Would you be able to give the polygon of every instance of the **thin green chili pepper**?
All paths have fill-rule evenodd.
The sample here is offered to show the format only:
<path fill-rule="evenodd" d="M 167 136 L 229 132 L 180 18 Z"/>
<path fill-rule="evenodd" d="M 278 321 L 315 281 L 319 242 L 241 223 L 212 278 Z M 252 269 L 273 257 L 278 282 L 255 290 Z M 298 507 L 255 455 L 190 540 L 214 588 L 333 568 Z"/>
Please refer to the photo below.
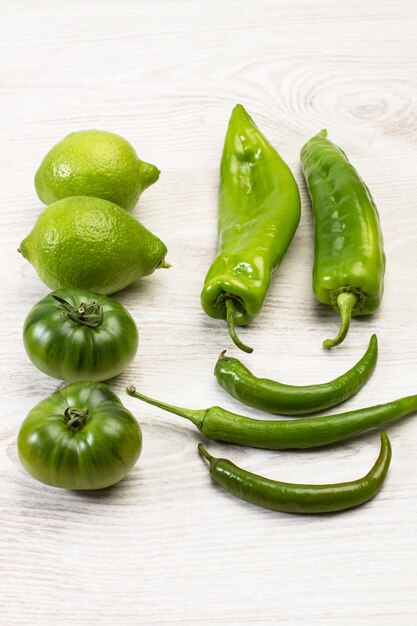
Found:
<path fill-rule="evenodd" d="M 131 385 L 125 390 L 129 395 L 167 411 L 185 418 L 192 422 L 207 439 L 222 441 L 251 447 L 267 449 L 291 449 L 320 447 L 346 439 L 367 430 L 397 421 L 403 417 L 417 411 L 417 394 L 405 397 L 388 403 L 339 414 L 316 417 L 299 418 L 294 420 L 259 420 L 236 414 L 216 406 L 201 410 L 192 410 L 170 405 L 148 397 L 136 391 L 135 386 Z"/>
<path fill-rule="evenodd" d="M 311 197 L 315 232 L 315 258 L 313 272 L 313 291 L 320 302 L 331 305 L 341 316 L 340 330 L 336 338 L 324 340 L 324 347 L 329 348 L 340 344 L 348 332 L 351 316 L 369 315 L 379 307 L 383 292 L 383 280 L 385 268 L 385 258 L 377 208 L 369 190 L 342 150 L 327 139 L 327 131 L 323 130 L 305 144 L 301 151 L 301 162 L 309 193 Z"/>
<path fill-rule="evenodd" d="M 211 476 L 216 482 L 233 495 L 241 499 L 261 507 L 284 512 L 313 514 L 334 512 L 349 509 L 365 503 L 375 496 L 381 488 L 387 474 L 391 459 L 391 444 L 386 433 L 382 432 L 379 456 L 370 471 L 362 478 L 352 481 L 342 483 L 313 485 L 305 484 L 297 484 L 275 481 L 247 471 L 237 466 L 230 461 L 222 458 L 216 458 L 209 454 L 202 444 L 198 445 L 199 454 L 209 462 Z"/>
<path fill-rule="evenodd" d="M 238 347 L 247 352 L 252 352 L 252 348 L 242 343 L 237 336 L 235 326 L 248 324 L 258 315 L 261 309 L 274 272 L 281 262 L 291 242 L 300 219 L 300 199 L 297 184 L 289 168 L 276 151 L 258 129 L 242 105 L 236 105 L 232 113 L 226 135 L 221 163 L 221 175 L 218 222 L 219 242 L 218 254 L 207 274 L 201 296 L 202 307 L 208 316 L 227 320 L 231 338 Z"/>
<path fill-rule="evenodd" d="M 305 386 L 295 386 L 264 378 L 256 378 L 238 359 L 226 357 L 224 351 L 220 356 L 216 364 L 214 372 L 220 386 L 231 395 L 246 405 L 265 411 L 277 414 L 292 415 L 301 415 L 321 411 L 336 405 L 346 400 L 358 392 L 368 379 L 375 368 L 378 351 L 377 337 L 373 334 L 367 350 L 361 359 L 349 370 L 334 380 L 320 384 Z"/>

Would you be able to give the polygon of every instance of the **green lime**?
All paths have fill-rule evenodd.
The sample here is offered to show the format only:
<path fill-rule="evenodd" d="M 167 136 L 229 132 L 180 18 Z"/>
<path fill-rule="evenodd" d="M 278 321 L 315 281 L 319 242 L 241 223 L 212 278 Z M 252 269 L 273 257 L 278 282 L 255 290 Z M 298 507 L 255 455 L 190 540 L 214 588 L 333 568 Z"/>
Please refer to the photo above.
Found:
<path fill-rule="evenodd" d="M 59 142 L 47 153 L 35 175 L 35 187 L 40 200 L 46 204 L 71 196 L 88 196 L 102 198 L 113 202 L 126 209 L 133 208 L 144 190 L 158 180 L 160 172 L 156 166 L 140 160 L 130 143 L 120 136 L 110 132 L 98 130 L 87 130 L 71 133 Z"/>
<path fill-rule="evenodd" d="M 31 262 L 46 285 L 53 290 L 60 288 L 83 288 L 105 294 L 110 294 L 122 289 L 138 279 L 152 273 L 156 268 L 169 266 L 164 260 L 167 250 L 162 241 L 155 236 L 125 210 L 113 203 L 99 198 L 79 196 L 57 201 L 43 210 L 29 235 L 22 242 L 19 250 L 25 258 Z"/>

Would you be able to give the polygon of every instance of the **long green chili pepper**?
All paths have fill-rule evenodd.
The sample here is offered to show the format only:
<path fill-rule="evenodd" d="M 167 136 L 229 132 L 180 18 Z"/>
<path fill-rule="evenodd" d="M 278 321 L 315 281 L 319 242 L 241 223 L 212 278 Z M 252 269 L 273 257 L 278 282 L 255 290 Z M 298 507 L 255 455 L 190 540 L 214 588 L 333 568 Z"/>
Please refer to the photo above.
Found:
<path fill-rule="evenodd" d="M 319 447 L 343 440 L 367 430 L 397 421 L 405 416 L 417 411 L 417 394 L 383 404 L 334 415 L 300 418 L 293 420 L 259 420 L 236 414 L 216 406 L 202 410 L 192 410 L 170 405 L 148 397 L 136 391 L 135 386 L 131 385 L 125 390 L 128 394 L 152 405 L 185 418 L 192 422 L 206 438 L 258 448 L 271 449 L 297 449 Z"/>
<path fill-rule="evenodd" d="M 223 352 L 217 361 L 214 372 L 220 386 L 231 395 L 246 405 L 265 411 L 277 414 L 292 415 L 301 415 L 324 410 L 340 403 L 357 393 L 369 378 L 376 365 L 378 350 L 377 338 L 374 334 L 371 339 L 367 350 L 363 356 L 351 369 L 332 381 L 320 384 L 305 386 L 295 386 L 268 379 L 255 377 L 238 359 L 226 357 Z"/>
<path fill-rule="evenodd" d="M 231 338 L 240 349 L 250 353 L 253 349 L 242 343 L 237 336 L 235 326 L 245 325 L 252 321 L 260 312 L 274 272 L 281 262 L 298 226 L 300 215 L 300 200 L 298 187 L 289 168 L 276 151 L 258 129 L 242 105 L 236 105 L 232 113 L 226 135 L 222 157 L 218 222 L 219 242 L 218 254 L 207 274 L 201 296 L 202 307 L 208 316 L 227 320 Z"/>
<path fill-rule="evenodd" d="M 365 503 L 375 496 L 381 488 L 387 474 L 391 459 L 391 446 L 387 433 L 381 432 L 381 440 L 380 453 L 374 465 L 368 473 L 362 478 L 352 481 L 340 483 L 311 485 L 307 484 L 295 484 L 271 480 L 256 474 L 248 472 L 226 459 L 212 457 L 200 442 L 198 449 L 201 456 L 208 460 L 212 477 L 216 482 L 233 495 L 241 499 L 261 507 L 283 512 L 316 514 L 333 512 L 345 510 Z"/>
<path fill-rule="evenodd" d="M 315 258 L 313 272 L 313 291 L 320 302 L 331 305 L 341 315 L 341 323 L 338 335 L 333 339 L 326 340 L 323 344 L 327 349 L 342 343 L 348 332 L 351 316 L 369 315 L 379 307 L 383 292 L 383 280 L 385 268 L 385 258 L 378 214 L 374 201 L 366 185 L 341 149 L 327 139 L 327 131 L 323 130 L 305 144 L 301 151 L 301 162 L 309 193 L 311 197 L 315 232 Z"/>

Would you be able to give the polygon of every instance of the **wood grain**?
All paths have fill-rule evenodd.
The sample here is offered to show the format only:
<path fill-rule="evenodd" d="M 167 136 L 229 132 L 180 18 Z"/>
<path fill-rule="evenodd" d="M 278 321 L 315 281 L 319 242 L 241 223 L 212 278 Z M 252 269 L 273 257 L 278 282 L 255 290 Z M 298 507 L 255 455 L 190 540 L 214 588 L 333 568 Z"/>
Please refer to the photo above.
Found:
<path fill-rule="evenodd" d="M 234 355 L 223 324 L 207 318 L 199 307 L 200 286 L 216 248 L 216 213 L 219 158 L 228 117 L 235 102 L 243 103 L 295 173 L 302 195 L 303 216 L 296 237 L 272 286 L 261 315 L 241 336 L 256 348 L 249 361 L 254 372 L 297 384 L 328 379 L 346 370 L 365 349 L 371 332 L 378 332 L 381 358 L 369 384 L 345 406 L 355 408 L 415 392 L 417 364 L 417 229 L 415 164 L 417 155 L 416 46 L 417 6 L 412 0 L 336 3 L 329 0 L 257 1 L 134 0 L 57 3 L 50 0 L 1 0 L 1 118 L 2 226 L 0 236 L 3 274 L 2 297 L 2 419 L 0 427 L 0 623 L 5 626 L 214 625 L 408 625 L 416 622 L 417 538 L 416 420 L 410 419 L 389 429 L 394 452 L 392 468 L 382 493 L 368 505 L 344 514 L 310 518 L 264 511 L 233 499 L 213 484 L 195 449 L 200 438 L 188 423 L 127 397 L 122 390 L 131 381 L 148 394 L 193 408 L 219 404 L 242 412 L 242 408 L 216 386 L 212 370 L 219 352 L 226 347 Z M 162 168 L 160 182 L 145 193 L 134 214 L 166 242 L 173 267 L 117 294 L 138 321 L 142 342 L 135 364 L 110 384 L 141 422 L 145 448 L 136 469 L 115 489 L 88 495 L 60 491 L 40 485 L 26 475 L 17 458 L 16 438 L 20 423 L 32 406 L 61 385 L 36 370 L 26 358 L 21 339 L 22 322 L 30 307 L 48 291 L 32 269 L 15 251 L 42 208 L 33 189 L 33 173 L 50 146 L 72 130 L 95 127 L 119 132 L 133 143 L 141 156 Z M 310 209 L 299 165 L 299 151 L 304 142 L 322 127 L 345 149 L 371 189 L 380 211 L 387 256 L 386 292 L 380 311 L 374 317 L 354 322 L 347 342 L 330 354 L 322 352 L 321 341 L 337 327 L 336 315 L 315 301 L 311 292 L 312 228 Z M 251 470 L 288 481 L 323 482 L 350 479 L 367 471 L 377 454 L 378 436 L 371 433 L 325 450 L 273 453 L 211 443 L 209 447 Z"/>

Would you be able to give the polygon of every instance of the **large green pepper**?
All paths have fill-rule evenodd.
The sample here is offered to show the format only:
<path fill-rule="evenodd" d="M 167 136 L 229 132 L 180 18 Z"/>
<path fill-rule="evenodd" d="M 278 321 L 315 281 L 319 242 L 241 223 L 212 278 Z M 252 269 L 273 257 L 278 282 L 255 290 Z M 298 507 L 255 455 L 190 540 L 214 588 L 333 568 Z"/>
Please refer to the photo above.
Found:
<path fill-rule="evenodd" d="M 236 105 L 232 113 L 226 135 L 221 163 L 221 177 L 218 224 L 219 238 L 218 255 L 208 271 L 201 296 L 202 307 L 209 317 L 227 319 L 231 337 L 238 347 L 249 352 L 253 351 L 237 338 L 234 326 L 247 324 L 257 316 L 261 309 L 274 272 L 281 262 L 298 226 L 300 215 L 300 199 L 297 184 L 289 168 L 276 151 L 258 129 L 242 105 Z"/>
<path fill-rule="evenodd" d="M 375 204 L 368 188 L 342 150 L 327 139 L 327 132 L 324 129 L 303 146 L 301 153 L 301 161 L 309 193 L 311 197 L 315 229 L 315 257 L 313 273 L 313 289 L 318 301 L 331 305 L 341 315 L 341 324 L 339 332 L 335 339 L 328 339 L 323 344 L 326 348 L 330 348 L 342 342 L 348 332 L 351 316 L 372 314 L 379 306 L 383 292 L 383 280 L 385 268 L 385 258 L 378 214 Z"/>

